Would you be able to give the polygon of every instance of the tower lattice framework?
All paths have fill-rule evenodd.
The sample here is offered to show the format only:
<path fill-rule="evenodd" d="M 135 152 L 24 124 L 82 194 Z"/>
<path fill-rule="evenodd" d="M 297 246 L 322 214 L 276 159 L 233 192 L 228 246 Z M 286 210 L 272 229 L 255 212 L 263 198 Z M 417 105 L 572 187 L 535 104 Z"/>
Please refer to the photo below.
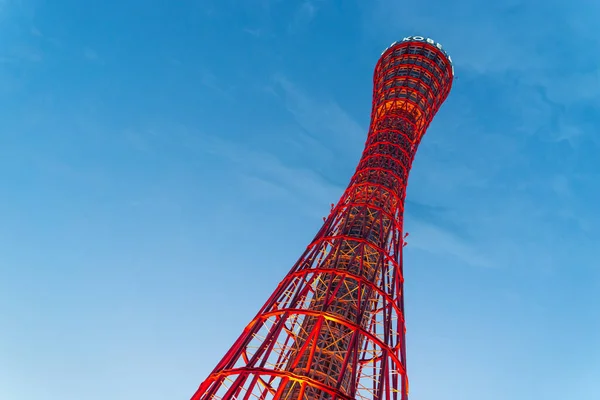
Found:
<path fill-rule="evenodd" d="M 452 63 L 442 46 L 430 39 L 414 36 L 393 44 L 384 51 L 375 68 L 372 111 L 368 138 L 360 161 L 349 185 L 313 240 L 252 321 L 193 396 L 191 400 L 232 399 L 240 400 L 361 399 L 408 400 L 406 359 L 402 252 L 404 202 L 409 171 L 419 143 L 429 124 L 451 89 L 453 77 Z"/>

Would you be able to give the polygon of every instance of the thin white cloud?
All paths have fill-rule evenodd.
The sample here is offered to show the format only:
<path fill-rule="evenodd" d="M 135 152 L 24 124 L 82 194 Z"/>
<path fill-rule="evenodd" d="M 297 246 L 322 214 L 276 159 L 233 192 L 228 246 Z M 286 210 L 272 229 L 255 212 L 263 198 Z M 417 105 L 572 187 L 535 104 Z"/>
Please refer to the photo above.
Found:
<path fill-rule="evenodd" d="M 273 79 L 275 86 L 274 93 L 280 92 L 287 110 L 291 113 L 298 124 L 313 136 L 317 137 L 321 136 L 336 146 L 340 146 L 344 149 L 348 149 L 348 146 L 355 147 L 363 144 L 367 133 L 367 127 L 362 126 L 333 99 L 320 99 L 310 95 L 282 74 L 277 74 Z"/>
<path fill-rule="evenodd" d="M 262 32 L 262 30 L 257 28 L 256 29 L 246 28 L 242 31 L 252 36 L 257 37 L 257 38 L 261 36 Z"/>
<path fill-rule="evenodd" d="M 317 12 L 317 7 L 314 2 L 306 0 L 296 10 L 292 19 L 288 27 L 288 32 L 292 33 L 304 27 L 310 23 L 314 19 Z"/>
<path fill-rule="evenodd" d="M 237 142 L 229 141 L 212 135 L 184 132 L 186 146 L 196 151 L 211 154 L 225 160 L 246 185 L 250 182 L 257 184 L 254 189 L 265 194 L 270 193 L 274 196 L 280 196 L 285 193 L 286 199 L 300 204 L 304 212 L 314 215 L 320 215 L 331 202 L 337 201 L 343 189 L 329 182 L 312 169 L 288 166 L 280 156 L 285 158 L 285 154 L 276 155 L 247 146 Z"/>
<path fill-rule="evenodd" d="M 477 246 L 470 242 L 461 238 L 454 232 L 442 228 L 434 224 L 409 218 L 407 218 L 404 229 L 410 233 L 406 240 L 410 249 L 414 248 L 422 251 L 456 258 L 461 262 L 474 267 L 481 267 L 490 268 L 498 265 L 487 258 L 477 250 Z"/>
<path fill-rule="evenodd" d="M 24 61 L 37 63 L 42 61 L 44 57 L 43 52 L 39 48 L 32 46 L 23 44 L 15 47 L 12 53 L 12 58 L 20 61 Z"/>
<path fill-rule="evenodd" d="M 34 36 L 38 37 L 42 37 L 44 36 L 34 25 L 31 29 L 31 34 Z"/>
<path fill-rule="evenodd" d="M 217 94 L 221 96 L 230 100 L 232 99 L 231 92 L 232 89 L 223 85 L 218 78 L 210 69 L 204 67 L 199 70 L 200 83 L 205 87 L 213 91 Z"/>
<path fill-rule="evenodd" d="M 100 58 L 97 52 L 93 49 L 89 47 L 85 47 L 83 51 L 83 54 L 86 59 L 90 61 L 98 61 Z"/>

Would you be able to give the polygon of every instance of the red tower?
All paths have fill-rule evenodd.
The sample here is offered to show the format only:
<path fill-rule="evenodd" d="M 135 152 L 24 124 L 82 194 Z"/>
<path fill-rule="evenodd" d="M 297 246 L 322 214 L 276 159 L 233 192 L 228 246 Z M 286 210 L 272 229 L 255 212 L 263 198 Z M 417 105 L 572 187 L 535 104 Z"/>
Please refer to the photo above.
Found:
<path fill-rule="evenodd" d="M 408 399 L 405 336 L 402 250 L 403 244 L 403 212 L 408 174 L 419 143 L 429 124 L 451 89 L 453 74 L 451 59 L 439 44 L 428 38 L 413 36 L 393 44 L 383 52 L 375 68 L 372 112 L 368 137 L 362 157 L 348 187 L 307 249 L 227 353 L 193 396 L 191 400 L 265 400 Z"/>

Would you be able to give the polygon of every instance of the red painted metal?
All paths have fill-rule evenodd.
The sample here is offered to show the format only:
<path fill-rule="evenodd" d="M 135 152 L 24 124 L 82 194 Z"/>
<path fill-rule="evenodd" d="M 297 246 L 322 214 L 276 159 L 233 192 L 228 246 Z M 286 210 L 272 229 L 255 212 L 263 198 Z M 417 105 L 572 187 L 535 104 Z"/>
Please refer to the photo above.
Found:
<path fill-rule="evenodd" d="M 451 89 L 453 77 L 452 61 L 437 43 L 421 37 L 409 37 L 385 50 L 375 68 L 372 112 L 369 133 L 361 160 L 347 188 L 310 245 L 262 308 L 193 396 L 191 400 L 230 399 L 242 400 L 301 399 L 365 399 L 406 400 L 408 396 L 405 335 L 402 252 L 403 242 L 403 212 L 408 174 L 419 143 L 429 124 Z"/>

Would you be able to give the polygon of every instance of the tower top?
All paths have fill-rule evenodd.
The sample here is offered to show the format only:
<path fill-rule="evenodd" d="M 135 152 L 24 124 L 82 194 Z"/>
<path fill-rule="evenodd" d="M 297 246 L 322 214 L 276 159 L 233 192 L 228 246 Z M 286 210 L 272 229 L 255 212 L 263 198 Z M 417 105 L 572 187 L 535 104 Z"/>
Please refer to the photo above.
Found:
<path fill-rule="evenodd" d="M 434 47 L 440 51 L 447 59 L 450 64 L 452 72 L 452 76 L 454 76 L 454 68 L 452 60 L 450 56 L 446 51 L 441 44 L 430 38 L 422 36 L 407 36 L 400 41 L 396 41 L 386 48 L 381 54 L 382 55 L 388 50 L 398 44 L 402 43 L 411 42 L 415 42 L 426 43 Z"/>

